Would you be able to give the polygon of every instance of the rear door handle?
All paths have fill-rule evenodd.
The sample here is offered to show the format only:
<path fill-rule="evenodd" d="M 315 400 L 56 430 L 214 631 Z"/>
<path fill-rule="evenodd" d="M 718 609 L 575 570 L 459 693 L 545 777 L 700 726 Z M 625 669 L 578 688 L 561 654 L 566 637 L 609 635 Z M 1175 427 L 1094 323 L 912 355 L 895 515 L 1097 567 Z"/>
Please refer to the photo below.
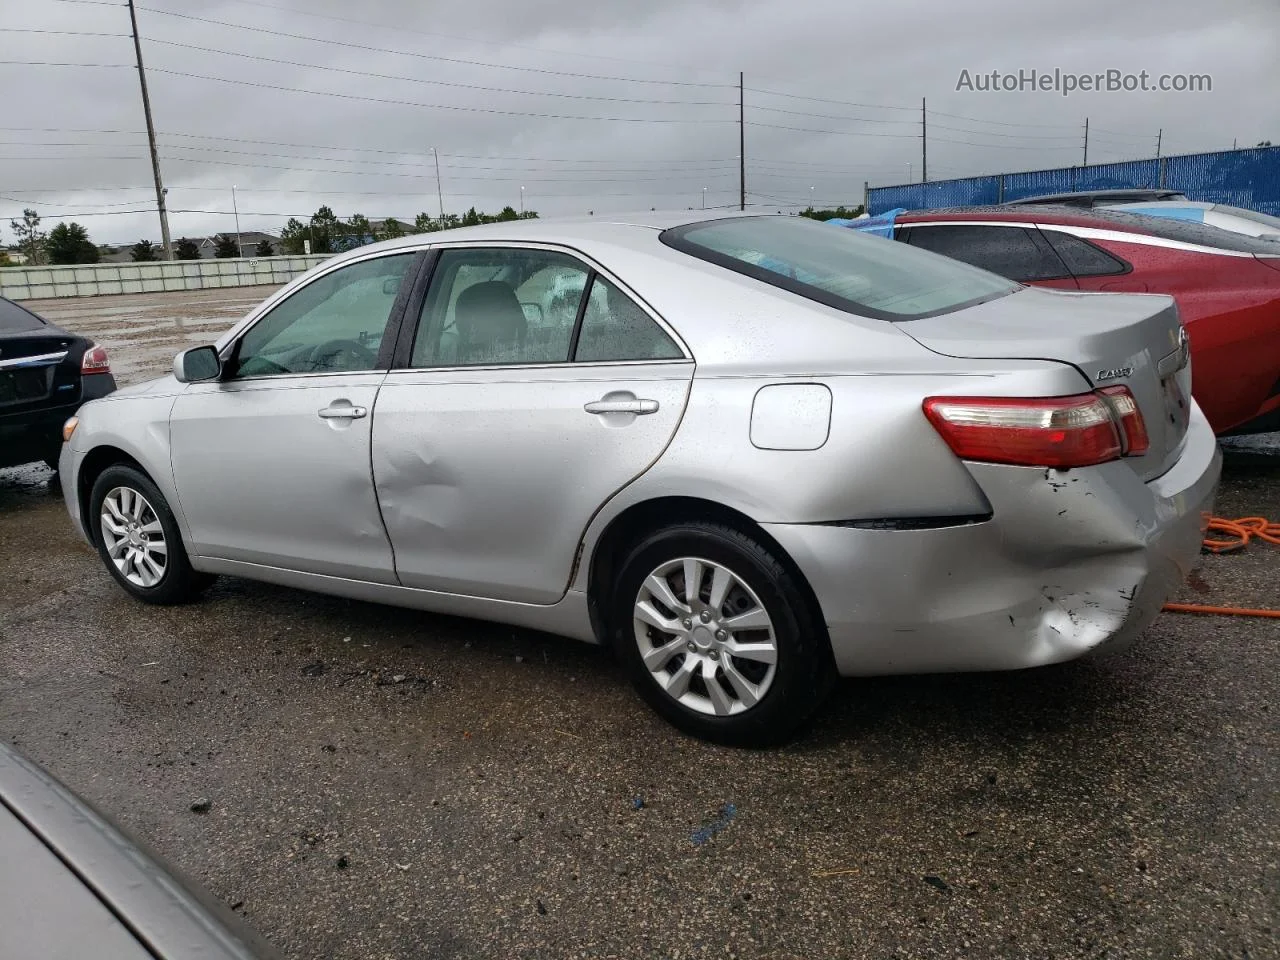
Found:
<path fill-rule="evenodd" d="M 659 402 L 652 399 L 603 399 L 590 402 L 584 405 L 584 411 L 593 414 L 622 413 L 638 415 L 645 415 L 657 412 L 659 408 Z"/>
<path fill-rule="evenodd" d="M 367 416 L 367 408 L 348 404 L 335 404 L 318 410 L 318 416 L 322 419 L 330 420 L 339 419 L 360 419 Z"/>

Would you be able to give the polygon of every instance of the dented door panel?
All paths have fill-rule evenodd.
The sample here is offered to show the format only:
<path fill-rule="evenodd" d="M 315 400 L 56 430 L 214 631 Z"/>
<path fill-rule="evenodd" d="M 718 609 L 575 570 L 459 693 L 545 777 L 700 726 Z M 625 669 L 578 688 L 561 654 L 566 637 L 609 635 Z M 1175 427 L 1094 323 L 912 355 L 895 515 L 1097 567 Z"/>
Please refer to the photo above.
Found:
<path fill-rule="evenodd" d="M 565 594 L 582 534 L 599 507 L 659 458 L 677 427 L 687 398 L 693 363 L 661 362 L 392 372 L 381 387 L 374 413 L 373 474 L 382 515 L 393 546 L 398 579 L 403 586 L 530 603 L 554 603 Z"/>

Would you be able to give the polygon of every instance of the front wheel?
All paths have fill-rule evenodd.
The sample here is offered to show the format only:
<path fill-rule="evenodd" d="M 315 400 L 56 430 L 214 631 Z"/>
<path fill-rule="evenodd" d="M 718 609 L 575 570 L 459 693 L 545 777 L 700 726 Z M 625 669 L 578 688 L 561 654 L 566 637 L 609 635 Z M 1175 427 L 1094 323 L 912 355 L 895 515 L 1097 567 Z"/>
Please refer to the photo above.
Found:
<path fill-rule="evenodd" d="M 108 468 L 96 479 L 91 494 L 87 523 L 96 524 L 95 535 L 99 553 L 108 570 L 124 589 L 138 599 L 152 604 L 173 605 L 187 601 L 209 582 L 210 578 L 193 570 L 183 545 L 176 521 L 163 495 L 150 479 L 132 467 L 119 465 Z"/>
<path fill-rule="evenodd" d="M 814 713 L 831 686 L 834 669 L 824 628 L 802 587 L 770 549 L 736 529 L 712 523 L 687 523 L 658 531 L 637 544 L 623 564 L 616 581 L 612 606 L 615 640 L 639 693 L 658 713 L 684 732 L 715 742 L 760 747 L 785 741 Z"/>

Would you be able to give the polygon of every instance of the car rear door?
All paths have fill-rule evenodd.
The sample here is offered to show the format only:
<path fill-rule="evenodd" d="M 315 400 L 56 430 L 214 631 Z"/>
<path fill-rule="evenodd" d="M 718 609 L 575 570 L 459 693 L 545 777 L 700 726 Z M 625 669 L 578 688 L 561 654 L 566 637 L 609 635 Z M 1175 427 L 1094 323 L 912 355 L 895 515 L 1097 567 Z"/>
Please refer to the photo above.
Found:
<path fill-rule="evenodd" d="M 380 390 L 373 417 L 373 471 L 381 512 L 394 549 L 397 576 L 403 586 L 512 601 L 552 604 L 565 594 L 584 529 L 601 505 L 650 466 L 664 451 L 681 419 L 693 373 L 694 364 L 671 330 L 632 293 L 577 254 L 544 245 L 451 246 L 440 251 L 428 287 L 417 295 L 419 324 L 405 329 L 395 365 Z"/>
<path fill-rule="evenodd" d="M 225 359 L 222 380 L 190 384 L 176 401 L 170 419 L 172 465 L 181 505 L 190 528 L 192 551 L 202 556 L 372 582 L 395 583 L 391 550 L 379 513 L 370 470 L 371 412 L 391 358 L 403 304 L 422 255 L 397 251 L 363 257 L 321 274 L 280 301 L 242 333 Z"/>

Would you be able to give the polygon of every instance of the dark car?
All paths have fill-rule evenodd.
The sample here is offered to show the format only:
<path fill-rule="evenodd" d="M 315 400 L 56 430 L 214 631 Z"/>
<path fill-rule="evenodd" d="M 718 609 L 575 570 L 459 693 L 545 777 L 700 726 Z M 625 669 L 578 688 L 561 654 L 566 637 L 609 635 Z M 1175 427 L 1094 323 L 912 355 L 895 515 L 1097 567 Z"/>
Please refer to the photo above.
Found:
<path fill-rule="evenodd" d="M 1087 208 L 1125 203 L 1159 201 L 1184 201 L 1188 199 L 1183 193 L 1174 190 L 1134 188 L 1136 189 L 1116 189 L 1072 192 L 1037 196 L 1006 201 L 1006 205 L 1062 205 Z"/>
<path fill-rule="evenodd" d="M 105 396 L 116 390 L 106 350 L 89 340 L 61 329 L 14 302 L 0 297 L 0 468 L 42 460 L 56 469 L 64 423 L 83 402 Z"/>
<path fill-rule="evenodd" d="M 173 960 L 199 957 L 208 960 L 271 960 L 279 955 L 247 929 L 231 911 L 206 892 L 183 882 L 119 829 L 34 764 L 0 742 L 0 957 L 51 960 Z"/>

